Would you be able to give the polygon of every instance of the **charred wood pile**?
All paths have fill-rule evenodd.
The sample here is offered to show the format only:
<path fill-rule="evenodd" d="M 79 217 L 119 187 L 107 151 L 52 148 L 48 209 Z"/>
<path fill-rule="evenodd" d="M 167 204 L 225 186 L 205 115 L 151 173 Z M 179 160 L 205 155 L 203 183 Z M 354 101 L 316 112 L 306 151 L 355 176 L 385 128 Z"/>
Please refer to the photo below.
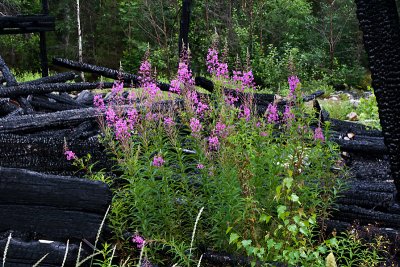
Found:
<path fill-rule="evenodd" d="M 98 141 L 99 130 L 97 119 L 102 115 L 93 105 L 94 92 L 89 91 L 98 88 L 111 88 L 113 83 L 83 83 L 67 82 L 76 78 L 75 72 L 70 71 L 39 79 L 22 83 L 18 83 L 0 56 L 0 70 L 2 74 L 0 81 L 0 169 L 0 214 L 10 220 L 0 221 L 0 252 L 5 245 L 10 230 L 21 236 L 10 243 L 22 252 L 33 249 L 32 256 L 37 251 L 54 251 L 54 262 L 58 262 L 65 249 L 67 239 L 76 241 L 70 248 L 73 254 L 83 236 L 76 232 L 82 231 L 71 226 L 62 233 L 55 229 L 57 224 L 66 225 L 56 219 L 50 222 L 54 225 L 54 230 L 40 228 L 45 216 L 44 211 L 35 219 L 28 217 L 36 215 L 39 206 L 44 205 L 41 200 L 56 203 L 47 212 L 61 219 L 67 216 L 78 219 L 82 218 L 91 230 L 96 229 L 107 206 L 97 192 L 95 196 L 99 199 L 83 200 L 79 197 L 63 196 L 59 195 L 64 191 L 56 186 L 64 186 L 70 190 L 91 190 L 91 182 L 77 178 L 54 176 L 58 175 L 72 175 L 77 170 L 64 157 L 65 146 L 79 155 L 91 154 L 93 161 L 101 168 L 110 170 L 113 164 Z M 381 132 L 369 130 L 359 124 L 331 119 L 323 112 L 323 120 L 331 122 L 331 140 L 337 143 L 349 168 L 351 179 L 346 190 L 340 197 L 332 218 L 327 224 L 327 231 L 343 230 L 357 222 L 360 225 L 373 225 L 375 233 L 387 235 L 397 248 L 400 230 L 400 207 L 396 200 L 396 189 L 390 177 L 388 151 Z M 53 60 L 53 64 L 76 71 L 82 71 L 97 74 L 108 78 L 124 80 L 125 86 L 135 87 L 139 85 L 139 78 L 132 74 L 103 67 L 58 58 Z M 37 191 L 38 201 L 33 193 L 25 197 L 13 198 L 11 193 L 2 193 L 9 184 L 18 188 L 33 188 L 33 192 Z M 274 95 L 256 94 L 255 101 L 261 114 L 267 107 L 274 99 Z M 30 222 L 25 226 L 17 224 L 23 218 L 9 215 L 18 201 L 24 201 L 20 213 L 25 214 Z M 214 90 L 213 82 L 199 76 L 196 80 L 196 85 L 210 91 Z M 109 204 L 111 192 L 102 184 L 93 184 L 93 188 L 100 187 Z M 312 101 L 319 107 L 316 97 L 321 96 L 324 92 L 317 92 L 304 98 L 305 101 Z M 53 240 L 60 243 L 39 244 L 35 235 Z M 43 185 L 57 181 L 51 195 L 42 190 L 51 190 Z M 81 211 L 82 206 L 88 208 L 90 200 L 98 207 L 91 210 Z M 163 83 L 157 83 L 161 90 L 168 91 L 170 85 Z M 94 233 L 85 233 L 85 240 L 92 240 Z M 62 214 L 66 204 L 70 215 Z M 93 215 L 83 217 L 82 212 L 88 212 Z M 15 191 L 15 196 L 19 196 L 25 192 Z M 282 106 L 286 103 L 282 100 L 277 103 Z M 170 103 L 164 102 L 159 108 Z M 33 181 L 28 185 L 27 178 Z M 12 221 L 16 223 L 13 230 Z"/>

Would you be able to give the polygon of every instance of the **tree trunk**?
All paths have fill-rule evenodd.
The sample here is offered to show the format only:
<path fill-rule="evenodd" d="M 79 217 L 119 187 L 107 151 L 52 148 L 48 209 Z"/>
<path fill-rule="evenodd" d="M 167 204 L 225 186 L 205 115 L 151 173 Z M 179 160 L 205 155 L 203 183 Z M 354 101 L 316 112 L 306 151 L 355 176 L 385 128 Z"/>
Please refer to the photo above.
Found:
<path fill-rule="evenodd" d="M 398 192 L 400 192 L 400 119 L 398 118 L 400 111 L 400 27 L 396 4 L 396 0 L 356 0 L 357 8 L 357 14 L 364 37 L 364 45 L 368 55 L 370 68 L 372 77 L 372 87 L 374 88 L 379 110 L 379 115 L 386 146 L 388 147 L 391 167 L 391 173 Z"/>

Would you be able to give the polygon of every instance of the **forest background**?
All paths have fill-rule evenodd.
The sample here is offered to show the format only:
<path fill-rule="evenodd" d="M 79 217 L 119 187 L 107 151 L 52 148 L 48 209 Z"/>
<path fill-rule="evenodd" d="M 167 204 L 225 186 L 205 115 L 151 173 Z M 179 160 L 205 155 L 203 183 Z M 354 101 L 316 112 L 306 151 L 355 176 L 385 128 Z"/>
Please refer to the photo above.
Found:
<path fill-rule="evenodd" d="M 189 39 L 189 45 L 191 52 L 191 67 L 195 75 L 203 75 L 207 72 L 204 66 L 206 52 L 212 42 L 212 36 L 218 33 L 220 49 L 227 48 L 227 60 L 230 68 L 241 67 L 239 62 L 245 63 L 248 50 L 253 71 L 257 85 L 276 91 L 287 82 L 288 73 L 295 72 L 303 81 L 314 87 L 319 84 L 344 85 L 366 88 L 370 85 L 370 79 L 367 69 L 367 60 L 362 41 L 362 35 L 358 27 L 354 0 L 227 0 L 223 1 L 193 0 L 191 10 L 191 21 Z M 147 47 L 150 47 L 152 63 L 156 68 L 159 77 L 169 80 L 175 73 L 179 57 L 178 48 L 179 31 L 182 2 L 177 0 L 86 0 L 80 2 L 81 23 L 83 39 L 83 62 L 117 68 L 122 64 L 124 71 L 136 73 Z M 76 0 L 49 0 L 50 14 L 56 18 L 56 31 L 48 33 L 48 48 L 49 58 L 55 56 L 78 60 L 78 40 Z M 17 74 L 30 72 L 34 73 L 40 71 L 38 34 L 25 34 L 21 35 L 0 35 L 0 54 Z M 29 14 L 41 13 L 41 0 L 0 0 L 0 15 Z"/>

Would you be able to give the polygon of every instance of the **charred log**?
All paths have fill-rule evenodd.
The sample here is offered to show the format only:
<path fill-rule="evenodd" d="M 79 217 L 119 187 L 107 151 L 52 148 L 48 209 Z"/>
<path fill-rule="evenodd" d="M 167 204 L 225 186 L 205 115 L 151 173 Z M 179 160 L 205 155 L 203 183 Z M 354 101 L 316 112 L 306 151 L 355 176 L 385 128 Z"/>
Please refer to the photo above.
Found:
<path fill-rule="evenodd" d="M 27 84 L 15 86 L 6 87 L 0 90 L 0 97 L 6 97 L 13 98 L 21 96 L 44 94 L 55 92 L 63 92 L 82 91 L 87 89 L 106 88 L 112 88 L 113 84 L 109 82 L 103 83 L 98 82 L 96 83 L 57 83 L 41 84 L 35 85 Z"/>
<path fill-rule="evenodd" d="M 54 241 L 50 243 L 43 243 L 39 241 L 28 241 L 18 238 L 12 238 L 10 242 L 5 264 L 5 266 L 31 267 L 46 254 L 49 255 L 41 262 L 40 266 L 45 266 L 52 267 L 61 266 L 67 249 L 67 247 L 65 243 Z M 79 248 L 79 244 L 69 244 L 67 257 L 64 266 L 75 266 Z M 81 260 L 90 254 L 92 251 L 84 247 L 81 250 Z M 0 250 L 4 251 L 7 242 L 7 238 L 0 239 Z"/>
<path fill-rule="evenodd" d="M 37 97 L 32 97 L 29 102 L 32 106 L 40 110 L 43 109 L 53 111 L 59 111 L 77 109 L 79 109 L 83 106 L 75 105 L 65 104 L 54 102 L 56 101 L 51 101 L 47 98 Z"/>
<path fill-rule="evenodd" d="M 86 108 L 82 109 L 63 111 L 44 114 L 27 115 L 16 117 L 4 119 L 5 118 L 0 119 L 0 133 L 15 133 L 32 132 L 41 130 L 63 128 L 69 128 L 77 125 L 85 121 L 90 120 L 95 120 L 99 115 L 98 111 L 94 108 Z"/>
<path fill-rule="evenodd" d="M 34 80 L 21 83 L 18 84 L 22 85 L 27 84 L 35 85 L 49 83 L 63 83 L 67 81 L 72 80 L 76 77 L 76 74 L 74 72 L 70 71 L 71 72 L 66 72 L 57 74 L 52 76 L 45 77 Z"/>

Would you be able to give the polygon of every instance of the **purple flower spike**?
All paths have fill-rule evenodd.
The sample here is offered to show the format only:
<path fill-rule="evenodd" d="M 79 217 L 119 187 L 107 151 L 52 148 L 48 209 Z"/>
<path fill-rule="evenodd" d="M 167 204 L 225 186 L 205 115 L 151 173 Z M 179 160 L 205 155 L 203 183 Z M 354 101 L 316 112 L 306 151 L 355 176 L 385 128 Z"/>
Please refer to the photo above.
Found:
<path fill-rule="evenodd" d="M 64 155 L 66 155 L 66 158 L 69 162 L 69 160 L 73 160 L 77 158 L 76 154 L 72 151 L 68 150 L 66 151 L 65 151 Z"/>
<path fill-rule="evenodd" d="M 291 76 L 288 78 L 289 88 L 290 86 L 290 91 L 289 96 L 293 96 L 295 95 L 295 91 L 297 87 L 300 82 L 299 78 L 296 76 Z"/>
<path fill-rule="evenodd" d="M 132 239 L 132 242 L 136 244 L 137 248 L 139 249 L 143 248 L 143 247 L 145 244 L 145 239 L 139 235 L 134 235 Z"/>
<path fill-rule="evenodd" d="M 165 161 L 162 157 L 163 156 L 158 155 L 156 156 L 154 156 L 153 161 L 153 166 L 158 167 L 164 166 L 162 165 L 166 162 Z"/>
<path fill-rule="evenodd" d="M 278 110 L 276 104 L 269 104 L 267 110 L 267 119 L 268 123 L 274 123 L 278 122 L 279 118 L 278 114 Z"/>
<path fill-rule="evenodd" d="M 322 128 L 320 127 L 319 127 L 315 129 L 314 136 L 314 140 L 320 140 L 322 142 L 326 141 L 325 140 L 325 139 Z"/>

